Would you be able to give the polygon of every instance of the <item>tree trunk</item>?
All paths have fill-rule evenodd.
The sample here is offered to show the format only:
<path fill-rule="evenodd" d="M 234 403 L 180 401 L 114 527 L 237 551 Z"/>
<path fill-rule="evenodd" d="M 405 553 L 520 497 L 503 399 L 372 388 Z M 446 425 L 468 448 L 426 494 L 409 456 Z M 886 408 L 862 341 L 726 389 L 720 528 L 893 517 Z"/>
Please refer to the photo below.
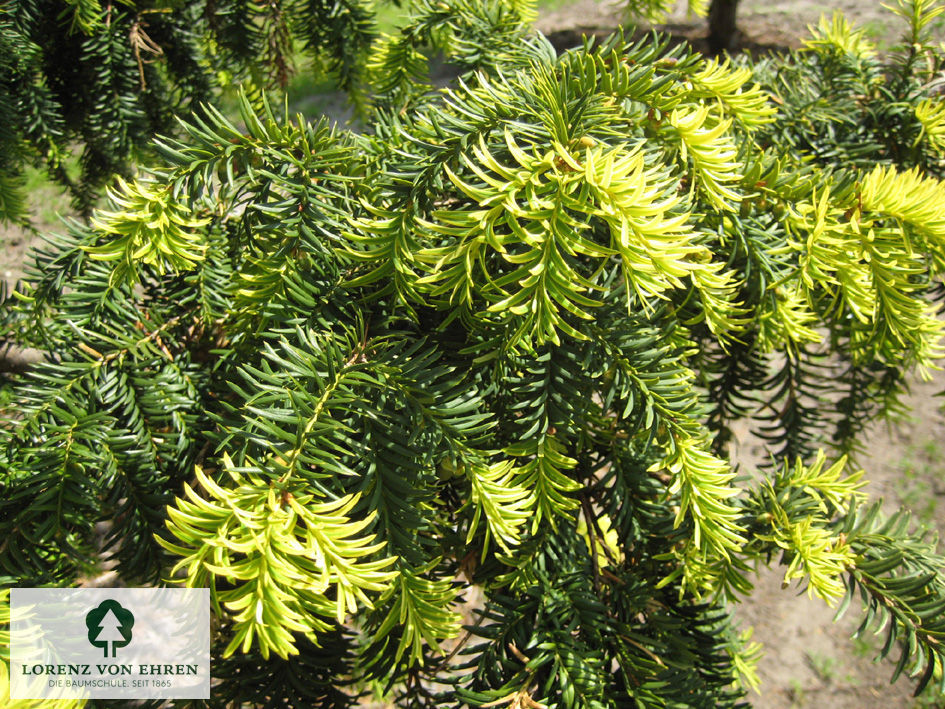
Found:
<path fill-rule="evenodd" d="M 736 12 L 738 0 L 712 0 L 709 12 L 709 30 L 708 41 L 710 52 L 717 54 L 734 49 L 736 30 Z"/>

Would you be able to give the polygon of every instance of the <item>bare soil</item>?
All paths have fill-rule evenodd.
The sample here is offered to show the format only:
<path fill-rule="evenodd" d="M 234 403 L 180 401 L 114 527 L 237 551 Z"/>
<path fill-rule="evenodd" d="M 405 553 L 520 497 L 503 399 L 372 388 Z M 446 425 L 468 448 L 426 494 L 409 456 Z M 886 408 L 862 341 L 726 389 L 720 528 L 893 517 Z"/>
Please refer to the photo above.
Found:
<path fill-rule="evenodd" d="M 750 696 L 753 706 L 766 709 L 820 708 L 825 709 L 896 709 L 910 707 L 945 707 L 945 698 L 916 700 L 912 698 L 913 684 L 904 677 L 890 685 L 894 664 L 890 661 L 872 662 L 886 637 L 866 631 L 860 639 L 852 638 L 863 617 L 856 597 L 842 618 L 833 622 L 835 610 L 799 591 L 797 584 L 782 588 L 783 569 L 762 569 L 755 583 L 755 593 L 735 610 L 738 620 L 746 627 L 754 627 L 754 639 L 762 642 L 766 650 L 758 669 L 763 694 Z M 865 470 L 869 497 L 883 500 L 887 514 L 903 506 L 913 510 L 920 522 L 945 533 L 945 448 L 945 419 L 941 410 L 945 373 L 937 371 L 931 381 L 914 381 L 906 401 L 911 413 L 894 428 L 877 422 L 864 432 L 865 450 L 853 460 L 856 466 Z M 745 425 L 738 433 L 732 457 L 746 470 L 766 456 L 766 451 Z"/>
<path fill-rule="evenodd" d="M 883 49 L 895 43 L 906 30 L 905 24 L 877 1 L 867 0 L 740 0 L 738 11 L 736 49 L 750 52 L 755 56 L 769 52 L 779 52 L 800 47 L 811 25 L 816 26 L 822 14 L 831 17 L 835 11 L 841 11 L 851 23 L 860 28 Z M 586 0 L 563 0 L 561 4 L 541 12 L 536 27 L 547 35 L 569 34 L 579 39 L 581 34 L 607 33 L 627 19 L 621 3 Z M 663 24 L 657 24 L 654 28 L 687 40 L 699 51 L 706 51 L 707 24 L 704 19 L 688 15 L 684 0 L 677 0 L 676 8 Z"/>

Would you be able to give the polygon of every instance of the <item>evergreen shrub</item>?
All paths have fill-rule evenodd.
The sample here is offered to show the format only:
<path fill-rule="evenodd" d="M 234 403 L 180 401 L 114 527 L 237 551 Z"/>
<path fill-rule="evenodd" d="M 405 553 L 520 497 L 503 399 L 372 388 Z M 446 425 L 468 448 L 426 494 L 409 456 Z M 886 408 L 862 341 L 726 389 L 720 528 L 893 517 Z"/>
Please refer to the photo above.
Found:
<path fill-rule="evenodd" d="M 153 136 L 175 129 L 175 116 L 185 115 L 237 80 L 259 87 L 287 85 L 299 47 L 343 89 L 358 87 L 367 49 L 376 35 L 374 6 L 360 0 L 265 0 L 199 0 L 191 3 L 174 0 L 5 0 L 0 3 L 0 221 L 27 221 L 25 166 L 37 166 L 71 193 L 75 208 L 88 215 L 105 184 L 117 174 L 130 174 L 132 161 L 147 157 Z"/>
<path fill-rule="evenodd" d="M 260 94 L 241 96 L 238 121 L 210 107 L 155 145 L 162 161 L 111 188 L 107 206 L 38 249 L 26 283 L 6 302 L 6 333 L 47 353 L 46 360 L 12 382 L 0 435 L 0 577 L 5 586 L 72 585 L 107 558 L 125 583 L 210 587 L 214 613 L 212 706 L 348 707 L 365 688 L 379 688 L 403 707 L 724 707 L 744 703 L 759 650 L 731 621 L 731 608 L 750 593 L 756 566 L 778 566 L 785 580 L 833 605 L 865 609 L 860 632 L 882 630 L 893 675 L 943 685 L 945 574 L 935 540 L 904 511 L 884 515 L 851 458 L 869 421 L 900 414 L 910 375 L 926 375 L 942 355 L 941 277 L 945 264 L 945 103 L 938 91 L 943 57 L 924 33 L 939 8 L 926 0 L 899 0 L 913 40 L 900 53 L 883 59 L 840 18 L 822 23 L 801 52 L 757 64 L 703 58 L 656 35 L 632 42 L 621 34 L 558 54 L 530 25 L 532 10 L 523 3 L 417 0 L 404 27 L 374 43 L 364 66 L 371 95 L 369 130 L 358 132 L 274 111 Z M 770 456 L 758 470 L 737 469 L 729 458 L 734 424 L 747 420 L 766 442 Z M 433 88 L 426 73 L 431 45 L 462 72 L 447 87 Z M 104 542 L 92 531 L 106 521 Z"/>

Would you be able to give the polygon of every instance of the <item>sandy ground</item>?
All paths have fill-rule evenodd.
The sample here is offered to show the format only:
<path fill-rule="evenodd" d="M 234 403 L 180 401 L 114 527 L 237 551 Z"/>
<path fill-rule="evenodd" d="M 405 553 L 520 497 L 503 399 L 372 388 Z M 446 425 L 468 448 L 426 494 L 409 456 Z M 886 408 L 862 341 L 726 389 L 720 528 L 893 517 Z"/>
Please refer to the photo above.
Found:
<path fill-rule="evenodd" d="M 781 587 L 783 571 L 764 569 L 757 579 L 755 593 L 735 611 L 741 623 L 755 628 L 754 639 L 764 643 L 765 652 L 758 669 L 764 694 L 750 696 L 753 706 L 768 709 L 810 708 L 837 709 L 892 709 L 927 706 L 945 707 L 945 697 L 935 704 L 920 704 L 912 698 L 912 686 L 904 678 L 890 685 L 894 665 L 888 661 L 876 664 L 872 661 L 886 636 L 874 636 L 868 632 L 855 641 L 852 637 L 863 618 L 856 598 L 839 622 L 833 623 L 834 610 L 818 599 L 799 594 L 796 583 L 786 590 Z M 878 423 L 865 432 L 866 450 L 854 461 L 869 482 L 866 490 L 872 499 L 883 498 L 885 511 L 893 512 L 901 505 L 911 508 L 924 523 L 945 533 L 945 448 L 945 418 L 942 414 L 940 393 L 945 389 L 945 373 L 938 371 L 930 382 L 914 381 L 907 403 L 912 413 L 894 429 Z M 740 432 L 732 457 L 744 466 L 766 454 L 745 426 Z"/>
<path fill-rule="evenodd" d="M 0 225 L 0 248 L 2 252 L 0 256 L 0 274 L 5 283 L 11 286 L 23 277 L 23 262 L 28 250 L 37 238 L 35 235 L 21 228 Z"/>
<path fill-rule="evenodd" d="M 781 572 L 763 571 L 756 580 L 756 593 L 737 610 L 740 623 L 755 627 L 755 638 L 766 646 L 759 670 L 764 694 L 748 697 L 754 706 L 766 709 L 813 707 L 825 709 L 890 709 L 937 706 L 945 707 L 945 702 L 915 704 L 907 680 L 891 685 L 892 664 L 870 662 L 880 642 L 878 638 L 850 640 L 860 617 L 855 602 L 839 622 L 833 623 L 833 611 L 821 601 L 797 594 L 797 588 L 781 589 Z M 917 382 L 909 399 L 913 414 L 905 424 L 892 431 L 878 425 L 867 433 L 868 451 L 859 462 L 866 469 L 870 495 L 883 498 L 889 510 L 905 502 L 927 521 L 945 531 L 945 449 L 941 449 L 945 427 L 939 395 L 945 388 L 945 374 L 938 372 L 932 382 Z M 841 9 L 882 43 L 891 43 L 903 28 L 878 2 L 849 0 L 766 2 L 762 0 L 742 0 L 739 15 L 741 45 L 757 50 L 797 47 L 809 24 L 816 22 L 821 13 Z M 537 24 L 544 33 L 605 31 L 620 22 L 620 9 L 590 0 L 578 0 L 543 13 Z M 22 275 L 22 260 L 35 235 L 16 227 L 0 227 L 0 276 L 10 285 Z M 53 214 L 68 213 L 68 200 L 45 187 L 32 197 L 34 213 L 44 212 L 36 224 L 39 231 L 61 229 Z M 672 15 L 666 29 L 692 40 L 699 48 L 705 35 L 705 21 L 689 18 L 681 8 Z M 744 429 L 739 438 L 734 456 L 745 464 L 765 453 Z M 384 704 L 368 704 L 378 709 Z"/>
<path fill-rule="evenodd" d="M 818 23 L 821 13 L 830 17 L 836 11 L 842 11 L 852 23 L 865 30 L 867 35 L 885 47 L 893 43 L 906 31 L 904 23 L 883 7 L 881 2 L 872 0 L 781 0 L 774 2 L 768 0 L 740 0 L 738 12 L 738 32 L 737 46 L 753 51 L 780 50 L 799 47 L 810 26 Z M 590 0 L 563 0 L 560 5 L 541 13 L 536 24 L 539 30 L 547 34 L 565 31 L 587 32 L 608 31 L 624 18 L 623 4 Z M 705 51 L 706 22 L 701 18 L 688 16 L 684 0 L 677 0 L 676 8 L 658 28 L 688 39 L 699 51 Z M 942 25 L 938 24 L 938 34 L 943 34 Z"/>

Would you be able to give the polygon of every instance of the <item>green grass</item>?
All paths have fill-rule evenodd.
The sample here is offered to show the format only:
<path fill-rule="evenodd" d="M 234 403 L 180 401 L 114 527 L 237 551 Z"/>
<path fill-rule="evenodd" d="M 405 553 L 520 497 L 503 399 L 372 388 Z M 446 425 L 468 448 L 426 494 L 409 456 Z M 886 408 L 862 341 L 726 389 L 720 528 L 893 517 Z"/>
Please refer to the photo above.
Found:
<path fill-rule="evenodd" d="M 869 40 L 875 45 L 877 50 L 882 53 L 887 53 L 895 43 L 895 40 L 890 41 L 889 34 L 889 21 L 871 20 L 856 24 L 856 29 L 861 29 Z"/>
<path fill-rule="evenodd" d="M 337 91 L 332 77 L 326 73 L 305 57 L 299 57 L 299 70 L 291 79 L 286 91 L 289 112 L 292 116 L 299 113 L 311 121 L 328 112 L 334 107 L 347 105 L 347 98 L 344 93 Z"/>
<path fill-rule="evenodd" d="M 337 117 L 354 112 L 345 94 L 336 89 L 334 79 L 319 62 L 311 60 L 302 50 L 301 44 L 296 44 L 291 63 L 295 70 L 286 89 L 289 116 L 300 114 L 308 120 L 314 120 L 327 113 Z M 391 2 L 377 3 L 376 10 L 377 30 L 379 34 L 395 34 L 407 21 L 408 6 L 398 7 Z M 226 116 L 239 123 L 236 85 L 225 89 L 217 104 Z M 553 11 L 573 4 L 575 0 L 537 0 L 538 13 Z"/>
<path fill-rule="evenodd" d="M 925 525 L 943 527 L 945 493 L 945 454 L 939 441 L 932 438 L 908 447 L 901 465 L 901 476 L 895 481 L 895 490 L 903 505 L 913 511 L 919 521 Z M 913 709 L 942 709 L 945 705 L 945 694 L 935 688 L 936 680 L 941 681 L 942 668 L 938 667 L 934 678 L 930 684 L 914 701 L 912 705 Z"/>
<path fill-rule="evenodd" d="M 573 4 L 574 0 L 539 0 L 537 4 L 537 9 L 540 15 L 543 12 L 555 11 Z"/>
<path fill-rule="evenodd" d="M 945 454 L 936 440 L 930 439 L 907 447 L 901 466 L 901 474 L 895 482 L 896 493 L 904 506 L 912 511 L 920 522 L 926 525 L 933 525 L 942 519 L 940 508 L 944 498 L 940 491 L 945 476 Z"/>
<path fill-rule="evenodd" d="M 789 680 L 789 693 L 791 700 L 791 706 L 800 708 L 806 706 L 808 701 L 806 693 L 799 679 L 793 678 Z"/>
<path fill-rule="evenodd" d="M 838 669 L 839 663 L 836 657 L 814 651 L 808 651 L 806 654 L 807 662 L 821 680 L 826 683 L 831 683 L 835 681 L 839 678 L 839 673 Z"/>
<path fill-rule="evenodd" d="M 852 639 L 852 649 L 853 653 L 856 657 L 873 659 L 879 651 L 879 644 L 876 636 L 870 633 L 865 639 L 863 636 L 857 636 Z"/>
<path fill-rule="evenodd" d="M 406 7 L 398 7 L 391 3 L 381 3 L 376 6 L 376 19 L 379 32 L 391 34 L 404 24 L 406 18 Z"/>
<path fill-rule="evenodd" d="M 297 42 L 294 48 L 291 64 L 295 70 L 289 81 L 285 94 L 290 117 L 300 114 L 308 120 L 314 120 L 326 113 L 338 115 L 350 112 L 350 106 L 346 95 L 336 89 L 334 77 L 325 69 L 321 62 L 314 61 L 303 51 L 301 43 Z M 376 7 L 377 30 L 379 34 L 393 34 L 406 22 L 406 7 L 398 7 L 390 3 L 379 3 Z M 226 88 L 219 102 L 221 110 L 232 120 L 239 120 L 237 105 L 237 88 L 233 86 Z"/>
<path fill-rule="evenodd" d="M 54 226 L 59 224 L 59 217 L 75 213 L 70 204 L 70 197 L 67 191 L 49 177 L 45 171 L 34 167 L 29 166 L 24 170 L 25 178 L 25 193 L 27 198 L 28 210 L 31 215 L 34 226 L 41 230 L 44 225 Z M 72 159 L 67 166 L 67 171 L 72 178 L 78 169 L 77 160 Z"/>

